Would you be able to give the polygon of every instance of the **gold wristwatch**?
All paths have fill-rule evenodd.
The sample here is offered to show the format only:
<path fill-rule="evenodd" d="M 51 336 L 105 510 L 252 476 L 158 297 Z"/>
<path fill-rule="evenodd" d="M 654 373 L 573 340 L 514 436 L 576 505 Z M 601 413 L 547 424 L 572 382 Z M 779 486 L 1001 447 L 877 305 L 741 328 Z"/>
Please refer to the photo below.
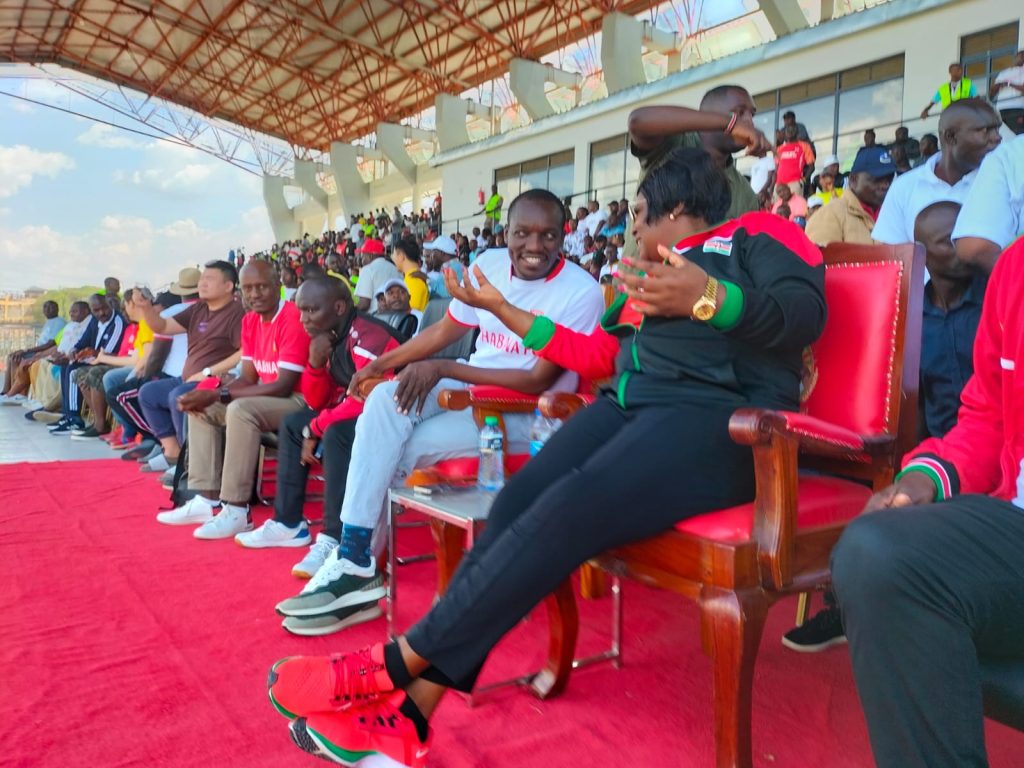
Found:
<path fill-rule="evenodd" d="M 691 311 L 692 318 L 702 322 L 708 322 L 715 314 L 718 308 L 717 297 L 719 284 L 718 280 L 708 274 L 707 280 L 703 294 L 694 305 Z"/>

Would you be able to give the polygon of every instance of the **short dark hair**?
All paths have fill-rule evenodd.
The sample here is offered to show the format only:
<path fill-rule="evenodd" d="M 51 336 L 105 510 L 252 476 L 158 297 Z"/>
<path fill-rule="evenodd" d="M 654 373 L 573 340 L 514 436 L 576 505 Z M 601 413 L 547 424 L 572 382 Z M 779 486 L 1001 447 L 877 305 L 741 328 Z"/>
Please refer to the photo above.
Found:
<path fill-rule="evenodd" d="M 521 193 L 513 200 L 508 210 L 508 217 L 510 222 L 517 204 L 524 200 L 548 205 L 554 208 L 557 212 L 559 222 L 558 226 L 560 230 L 564 228 L 566 222 L 564 207 L 561 200 L 553 193 L 546 189 L 534 188 Z"/>
<path fill-rule="evenodd" d="M 927 139 L 929 139 L 937 145 L 938 145 L 938 137 L 934 134 L 929 132 L 922 135 L 920 141 L 922 143 Z"/>
<path fill-rule="evenodd" d="M 788 118 L 794 118 L 795 120 L 795 114 L 796 113 L 791 110 L 787 110 L 789 111 L 784 112 L 782 116 L 784 120 Z"/>
<path fill-rule="evenodd" d="M 744 87 L 733 84 L 723 84 L 710 89 L 703 94 L 700 105 L 703 110 L 710 103 L 726 98 L 730 93 L 741 93 L 747 96 L 748 92 Z"/>
<path fill-rule="evenodd" d="M 238 273 L 234 265 L 227 261 L 223 260 L 214 260 L 205 264 L 203 268 L 210 269 L 216 269 L 221 272 L 226 279 L 232 282 L 233 286 L 237 288 L 239 283 Z"/>
<path fill-rule="evenodd" d="M 396 246 L 396 250 L 401 250 L 407 259 L 416 263 L 421 263 L 421 250 L 414 238 L 408 237 L 400 239 Z"/>
<path fill-rule="evenodd" d="M 83 307 L 86 312 L 90 311 L 88 302 L 81 300 L 76 300 L 71 304 L 70 309 L 73 309 L 77 307 Z"/>
<path fill-rule="evenodd" d="M 656 222 L 682 204 L 687 214 L 704 220 L 709 224 L 716 224 L 724 219 L 731 202 L 731 194 L 725 174 L 714 162 L 708 153 L 702 148 L 677 148 L 667 155 L 663 163 L 650 172 L 640 185 L 637 194 L 643 194 L 647 202 L 646 218 L 650 222 Z"/>

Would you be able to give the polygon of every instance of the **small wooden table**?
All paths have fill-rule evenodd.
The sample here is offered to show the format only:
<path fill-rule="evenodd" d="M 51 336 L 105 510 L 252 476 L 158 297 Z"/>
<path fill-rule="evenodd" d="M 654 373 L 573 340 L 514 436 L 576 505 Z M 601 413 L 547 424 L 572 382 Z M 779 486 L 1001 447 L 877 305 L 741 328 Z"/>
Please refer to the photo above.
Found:
<path fill-rule="evenodd" d="M 394 628 L 394 611 L 397 595 L 395 540 L 396 518 L 406 510 L 417 511 L 428 518 L 434 540 L 438 570 L 437 596 L 444 595 L 466 549 L 472 546 L 485 525 L 495 495 L 473 487 L 432 486 L 429 493 L 413 488 L 392 488 L 389 493 L 389 518 L 386 611 L 387 633 L 393 639 L 396 635 Z M 528 687 L 535 696 L 543 700 L 561 693 L 567 684 L 572 669 L 603 661 L 611 661 L 618 668 L 621 658 L 621 587 L 617 577 L 612 582 L 613 611 L 612 624 L 612 644 L 608 651 L 580 660 L 573 659 L 579 627 L 578 613 L 570 579 L 566 581 L 545 600 L 549 623 L 549 646 L 547 663 L 541 671 L 476 689 L 473 694 L 512 684 Z"/>

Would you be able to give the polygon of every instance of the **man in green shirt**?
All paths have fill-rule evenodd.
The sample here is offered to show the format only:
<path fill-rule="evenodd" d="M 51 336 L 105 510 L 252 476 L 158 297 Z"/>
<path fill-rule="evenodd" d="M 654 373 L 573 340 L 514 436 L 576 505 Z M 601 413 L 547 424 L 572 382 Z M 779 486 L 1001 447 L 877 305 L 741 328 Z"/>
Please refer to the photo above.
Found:
<path fill-rule="evenodd" d="M 722 85 L 708 91 L 702 98 L 699 109 L 677 106 L 658 106 L 642 107 L 632 111 L 628 122 L 632 153 L 640 160 L 640 183 L 653 168 L 658 167 L 672 150 L 681 146 L 704 148 L 720 167 L 724 168 L 731 192 L 731 204 L 726 215 L 729 220 L 747 212 L 759 210 L 760 205 L 748 181 L 735 168 L 732 155 L 746 147 L 749 154 L 761 156 L 771 149 L 770 141 L 753 124 L 756 108 L 750 95 L 744 88 L 734 85 Z"/>
<path fill-rule="evenodd" d="M 486 202 L 483 212 L 485 217 L 484 226 L 495 231 L 500 231 L 501 212 L 503 205 L 503 199 L 498 192 L 497 185 L 492 185 L 490 198 Z"/>

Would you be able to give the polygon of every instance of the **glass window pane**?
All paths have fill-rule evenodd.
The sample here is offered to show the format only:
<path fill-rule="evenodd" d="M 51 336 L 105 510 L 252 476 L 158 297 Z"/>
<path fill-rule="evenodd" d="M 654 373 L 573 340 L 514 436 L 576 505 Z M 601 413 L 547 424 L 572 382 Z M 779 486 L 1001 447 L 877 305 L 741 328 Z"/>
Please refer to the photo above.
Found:
<path fill-rule="evenodd" d="M 765 134 L 769 141 L 774 143 L 775 139 L 775 132 L 778 126 L 778 112 L 773 108 L 762 112 L 760 109 L 754 118 L 755 126 Z"/>
<path fill-rule="evenodd" d="M 898 123 L 902 118 L 903 79 L 899 78 L 849 91 L 842 92 L 839 97 L 839 124 L 842 134 L 852 134 L 861 137 L 864 130 L 871 128 L 878 130 L 879 126 Z M 879 133 L 877 140 L 881 143 L 886 139 Z"/>
<path fill-rule="evenodd" d="M 572 163 L 567 164 L 551 165 L 548 175 L 547 188 L 554 194 L 561 198 L 567 197 L 573 193 L 574 179 L 574 167 Z"/>
<path fill-rule="evenodd" d="M 752 98 L 758 113 L 773 111 L 777 105 L 777 91 L 772 91 L 755 95 Z"/>
<path fill-rule="evenodd" d="M 625 150 L 620 148 L 617 152 L 610 154 L 604 154 L 597 156 L 592 156 L 590 172 L 590 186 L 593 196 L 600 201 L 609 200 L 613 198 L 618 199 L 623 193 L 625 162 Z"/>
<path fill-rule="evenodd" d="M 502 196 L 506 210 L 511 201 L 520 193 L 520 172 L 521 166 L 518 164 L 495 170 L 495 183 L 498 188 L 498 193 Z M 489 190 L 485 190 L 485 198 L 489 196 Z"/>
<path fill-rule="evenodd" d="M 1008 47 L 1016 48 L 1018 36 L 1018 24 L 1014 22 L 999 27 L 968 35 L 963 37 L 961 43 L 961 56 L 965 57 L 977 55 L 986 55 L 1001 48 Z"/>
<path fill-rule="evenodd" d="M 822 155 L 831 153 L 832 135 L 834 126 L 835 96 L 831 95 L 792 105 L 788 108 L 795 113 L 797 121 L 804 124 L 812 141 L 816 144 L 817 152 Z"/>
<path fill-rule="evenodd" d="M 627 146 L 628 140 L 628 136 L 624 134 L 605 139 L 591 144 L 591 157 L 607 154 L 613 154 L 622 150 Z"/>

